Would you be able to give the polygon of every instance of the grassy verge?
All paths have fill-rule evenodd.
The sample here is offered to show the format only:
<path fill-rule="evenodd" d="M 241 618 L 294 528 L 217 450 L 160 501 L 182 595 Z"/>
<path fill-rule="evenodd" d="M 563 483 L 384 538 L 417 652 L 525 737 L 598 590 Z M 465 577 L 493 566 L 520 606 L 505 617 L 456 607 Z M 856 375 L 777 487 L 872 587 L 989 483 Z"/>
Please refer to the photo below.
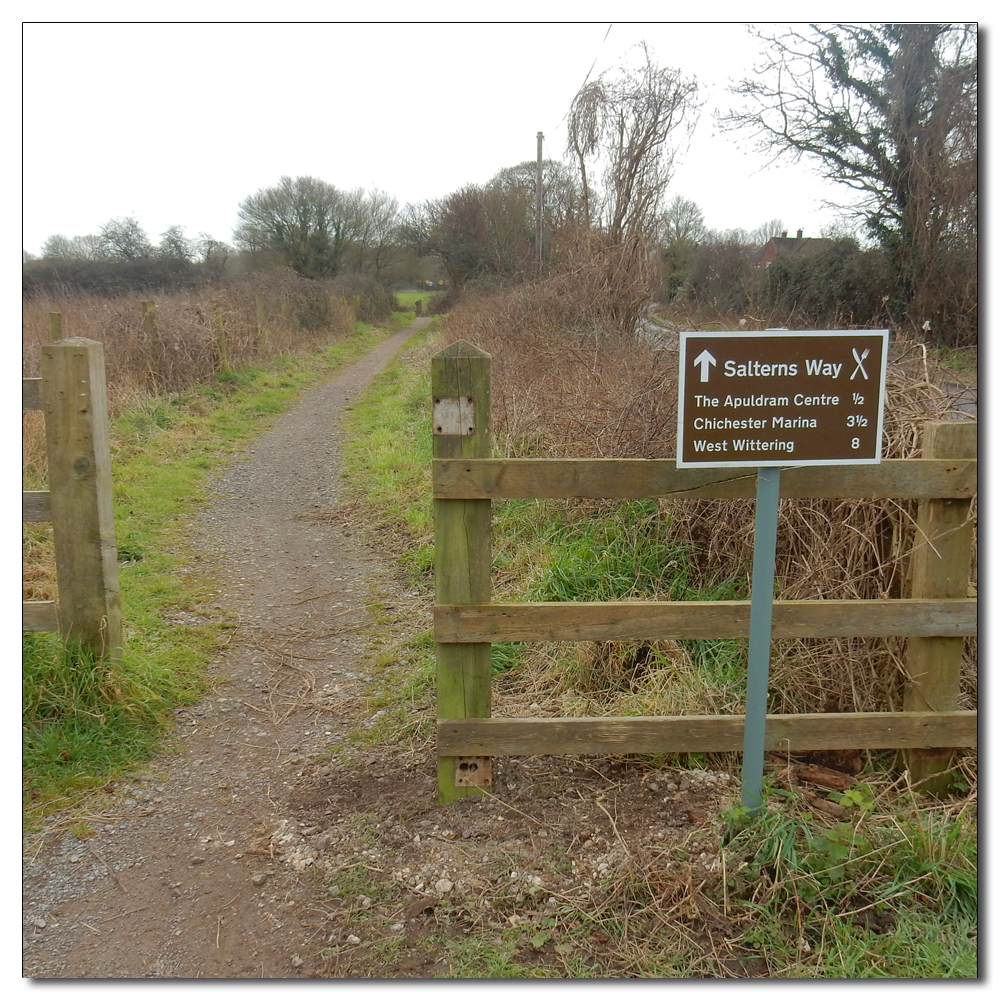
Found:
<path fill-rule="evenodd" d="M 308 356 L 285 356 L 266 366 L 226 373 L 181 395 L 148 399 L 115 421 L 112 428 L 114 495 L 126 653 L 120 666 L 97 662 L 51 634 L 27 634 L 23 641 L 23 795 L 29 824 L 146 757 L 163 735 L 174 707 L 195 701 L 206 689 L 204 669 L 232 623 L 205 608 L 206 585 L 189 577 L 186 526 L 202 500 L 207 476 L 294 403 L 303 390 L 360 357 L 388 333 L 407 326 L 414 314 L 399 313 L 382 329 L 359 323 L 353 335 Z M 35 579 L 33 597 L 51 594 L 52 541 L 46 529 L 26 525 L 24 549 Z"/>
<path fill-rule="evenodd" d="M 763 813 L 755 819 L 739 808 L 705 821 L 719 846 L 719 866 L 708 874 L 682 851 L 668 860 L 636 854 L 632 867 L 599 885 L 600 905 L 581 907 L 564 904 L 547 913 L 492 895 L 489 914 L 455 914 L 456 932 L 449 931 L 450 909 L 440 906 L 434 947 L 448 967 L 443 976 L 461 978 L 583 977 L 972 978 L 977 975 L 977 826 L 974 796 L 944 804 L 920 802 L 888 774 L 872 774 L 871 782 L 828 797 L 831 814 L 789 787 L 773 784 Z M 494 504 L 494 591 L 506 600 L 722 599 L 744 597 L 745 580 L 719 580 L 710 593 L 694 591 L 685 569 L 685 550 L 667 529 L 664 512 L 651 502 L 569 507 L 548 502 L 518 501 Z M 434 345 L 425 333 L 414 351 L 379 378 L 353 411 L 353 434 L 345 453 L 350 479 L 395 554 L 415 596 L 430 596 L 433 559 L 430 474 L 429 361 Z M 745 659 L 739 643 L 679 643 L 680 651 L 654 649 L 641 662 L 635 650 L 612 649 L 584 664 L 548 654 L 552 669 L 585 696 L 578 706 L 618 714 L 655 711 L 740 712 L 745 692 Z M 433 704 L 434 650 L 429 621 L 396 603 L 395 611 L 381 603 L 380 636 L 372 636 L 376 669 L 368 703 L 378 716 L 353 734 L 353 744 L 429 744 Z M 506 643 L 494 645 L 494 671 L 506 681 L 537 668 L 523 645 Z M 578 962 L 578 942 L 596 939 L 608 943 L 600 964 Z M 561 970 L 532 964 L 531 949 L 547 948 L 562 960 Z M 370 896 L 392 888 L 368 876 L 364 892 Z M 388 962 L 399 943 L 384 939 Z"/>

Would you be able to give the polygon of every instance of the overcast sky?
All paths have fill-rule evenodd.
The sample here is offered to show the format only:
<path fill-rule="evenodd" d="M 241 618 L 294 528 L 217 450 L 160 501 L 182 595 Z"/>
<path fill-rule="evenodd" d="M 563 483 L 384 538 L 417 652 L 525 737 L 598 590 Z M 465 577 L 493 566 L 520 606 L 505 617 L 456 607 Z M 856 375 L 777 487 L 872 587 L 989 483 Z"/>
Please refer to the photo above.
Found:
<path fill-rule="evenodd" d="M 545 156 L 561 159 L 565 146 L 565 114 L 583 81 L 617 65 L 630 48 L 645 38 L 659 63 L 698 77 L 705 106 L 687 152 L 680 156 L 668 197 L 677 193 L 698 203 L 710 228 L 753 228 L 775 217 L 814 236 L 838 215 L 823 202 L 848 200 L 851 192 L 824 183 L 809 165 L 769 166 L 747 141 L 718 133 L 711 111 L 732 101 L 726 85 L 749 72 L 759 54 L 754 40 L 739 23 L 590 22 L 552 23 L 188 23 L 25 23 L 23 247 L 35 254 L 50 234 L 89 235 L 113 217 L 135 216 L 154 241 L 171 224 L 229 242 L 241 199 L 287 175 L 313 175 L 342 188 L 381 188 L 406 203 L 442 196 L 469 182 L 484 183 L 499 169 L 535 157 L 537 131 L 545 133 Z"/>

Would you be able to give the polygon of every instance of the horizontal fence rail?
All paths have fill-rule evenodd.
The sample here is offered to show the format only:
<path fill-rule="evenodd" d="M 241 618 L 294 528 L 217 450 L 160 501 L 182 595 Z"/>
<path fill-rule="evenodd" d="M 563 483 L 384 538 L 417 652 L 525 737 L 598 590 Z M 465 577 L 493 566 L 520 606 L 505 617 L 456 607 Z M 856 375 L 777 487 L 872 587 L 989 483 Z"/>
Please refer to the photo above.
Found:
<path fill-rule="evenodd" d="M 22 521 L 34 523 L 51 521 L 51 504 L 49 491 L 22 491 Z"/>
<path fill-rule="evenodd" d="M 434 610 L 435 641 L 441 643 L 520 641 L 591 641 L 711 639 L 743 638 L 749 635 L 750 601 L 684 602 L 592 602 L 507 603 L 437 606 Z M 772 616 L 772 635 L 776 638 L 804 638 L 910 636 L 976 636 L 978 607 L 976 599 L 902 599 L 890 601 L 867 600 L 774 601 Z"/>
<path fill-rule="evenodd" d="M 43 408 L 41 398 L 41 378 L 24 378 L 22 381 L 22 410 L 40 410 Z"/>
<path fill-rule="evenodd" d="M 677 469 L 675 460 L 592 459 L 435 459 L 432 466 L 435 499 L 548 499 L 552 498 L 627 499 L 670 497 L 681 499 L 751 499 L 755 498 L 757 469 Z M 781 499 L 968 499 L 977 492 L 977 460 L 923 459 L 887 460 L 878 465 L 792 468 L 781 471 Z"/>
<path fill-rule="evenodd" d="M 60 630 L 57 605 L 52 601 L 22 601 L 22 632 L 56 632 Z M 51 504 L 49 491 L 22 491 L 22 521 L 30 523 L 51 521 Z M 22 410 L 42 410 L 42 378 L 22 378 Z"/>
<path fill-rule="evenodd" d="M 470 792 L 469 784 L 488 786 L 492 755 L 719 752 L 743 750 L 745 716 L 491 719 L 487 666 L 492 643 L 515 642 L 729 639 L 749 636 L 750 601 L 493 603 L 489 589 L 491 501 L 505 499 L 756 499 L 758 468 L 679 469 L 672 459 L 495 459 L 489 454 L 489 356 L 461 341 L 442 350 L 432 361 L 435 448 L 432 466 L 436 529 L 434 637 L 437 644 L 439 791 L 442 803 Z M 774 638 L 907 638 L 903 712 L 768 715 L 764 737 L 769 750 L 794 753 L 832 749 L 901 749 L 912 780 L 927 791 L 946 792 L 953 748 L 977 745 L 977 712 L 958 710 L 962 648 L 966 637 L 977 635 L 978 609 L 968 584 L 974 526 L 970 508 L 978 483 L 976 424 L 969 422 L 928 422 L 923 426 L 923 458 L 888 460 L 872 465 L 790 467 L 781 471 L 780 499 L 919 500 L 907 594 L 903 599 L 774 601 L 771 633 Z M 468 428 L 444 419 L 452 409 L 472 415 Z"/>
<path fill-rule="evenodd" d="M 744 715 L 732 716 L 703 716 L 592 718 L 577 717 L 521 719 L 509 718 L 439 720 L 437 726 L 439 753 L 460 756 L 470 756 L 710 752 L 740 751 L 743 747 Z M 977 745 L 977 712 L 851 713 L 767 715 L 764 744 L 767 750 L 794 753 L 809 750 L 927 748 L 954 742 L 970 748 Z"/>

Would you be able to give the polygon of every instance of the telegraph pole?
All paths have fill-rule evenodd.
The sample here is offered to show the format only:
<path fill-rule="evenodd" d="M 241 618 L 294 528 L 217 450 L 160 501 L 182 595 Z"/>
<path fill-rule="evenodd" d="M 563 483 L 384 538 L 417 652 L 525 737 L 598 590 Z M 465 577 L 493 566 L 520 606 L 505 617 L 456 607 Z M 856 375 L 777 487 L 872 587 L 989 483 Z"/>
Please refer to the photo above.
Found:
<path fill-rule="evenodd" d="M 543 202 L 542 193 L 543 134 L 540 130 L 537 134 L 536 194 L 536 248 L 537 272 L 539 279 L 542 274 L 543 257 L 542 246 L 542 206 Z"/>

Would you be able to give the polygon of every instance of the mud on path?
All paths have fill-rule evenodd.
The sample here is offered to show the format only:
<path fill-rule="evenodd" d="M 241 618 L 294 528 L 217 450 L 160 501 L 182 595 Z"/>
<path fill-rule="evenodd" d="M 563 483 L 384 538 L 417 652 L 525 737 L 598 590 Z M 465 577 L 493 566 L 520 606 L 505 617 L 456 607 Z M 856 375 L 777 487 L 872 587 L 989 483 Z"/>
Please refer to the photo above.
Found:
<path fill-rule="evenodd" d="M 606 935 L 569 940 L 537 931 L 568 907 L 594 911 L 615 897 L 615 883 L 640 869 L 668 911 L 682 905 L 695 877 L 705 879 L 719 868 L 712 820 L 739 790 L 730 774 L 657 770 L 637 762 L 598 759 L 512 758 L 495 760 L 493 794 L 437 807 L 434 747 L 351 746 L 345 736 L 358 723 L 373 627 L 365 603 L 374 585 L 411 634 L 430 627 L 430 598 L 415 600 L 342 492 L 339 459 L 343 410 L 414 332 L 411 326 L 327 383 L 311 391 L 219 476 L 216 494 L 197 521 L 197 560 L 190 573 L 221 582 L 215 613 L 239 616 L 231 643 L 213 666 L 214 689 L 201 703 L 178 713 L 172 745 L 143 771 L 108 787 L 88 822 L 94 833 L 79 840 L 66 828 L 24 857 L 24 976 L 35 978 L 424 978 L 440 975 L 493 976 L 486 966 L 455 969 L 452 959 L 471 933 L 498 944 L 504 934 L 524 932 L 517 959 L 559 975 L 601 975 L 623 966 Z M 755 975 L 753 963 L 734 949 L 710 975 Z M 658 932 L 656 918 L 635 919 L 636 941 Z M 716 920 L 715 931 L 691 936 L 714 952 L 712 940 L 731 931 Z M 680 848 L 690 860 L 673 878 L 669 859 Z M 412 708 L 433 717 L 433 704 Z"/>

